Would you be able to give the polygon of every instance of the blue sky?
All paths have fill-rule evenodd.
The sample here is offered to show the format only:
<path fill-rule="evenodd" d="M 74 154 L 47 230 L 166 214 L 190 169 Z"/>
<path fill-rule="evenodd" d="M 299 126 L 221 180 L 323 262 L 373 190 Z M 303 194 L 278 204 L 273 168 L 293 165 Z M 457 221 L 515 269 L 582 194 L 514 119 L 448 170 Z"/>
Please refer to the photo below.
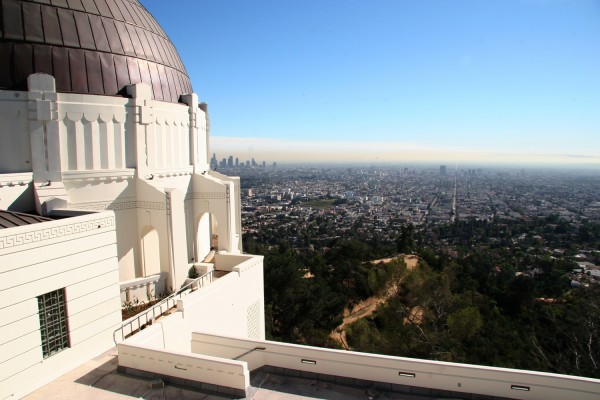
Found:
<path fill-rule="evenodd" d="M 582 162 L 600 165 L 600 0 L 407 1 L 399 0 L 286 0 L 256 1 L 142 0 L 177 46 L 200 99 L 209 103 L 213 149 L 222 155 L 244 153 L 281 161 L 329 157 L 333 160 L 364 158 L 383 161 L 430 160 L 448 161 L 471 160 L 562 162 Z"/>

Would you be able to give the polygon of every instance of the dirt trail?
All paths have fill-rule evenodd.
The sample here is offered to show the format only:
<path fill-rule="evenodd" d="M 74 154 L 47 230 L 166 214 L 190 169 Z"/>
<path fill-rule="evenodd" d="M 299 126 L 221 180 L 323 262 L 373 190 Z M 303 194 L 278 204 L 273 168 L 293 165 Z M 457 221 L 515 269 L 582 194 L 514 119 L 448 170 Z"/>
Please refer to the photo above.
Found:
<path fill-rule="evenodd" d="M 385 294 L 379 297 L 373 296 L 358 303 L 350 310 L 346 308 L 344 311 L 344 315 L 343 322 L 329 334 L 331 338 L 341 344 L 344 349 L 351 350 L 347 342 L 345 327 L 358 320 L 370 316 L 377 310 L 378 306 L 384 303 L 397 292 L 397 288 L 395 285 L 389 287 Z M 419 260 L 417 255 L 404 255 L 396 257 L 380 259 L 372 261 L 372 263 L 377 264 L 382 263 L 386 264 L 399 257 L 403 257 L 408 269 L 410 270 L 416 267 Z"/>

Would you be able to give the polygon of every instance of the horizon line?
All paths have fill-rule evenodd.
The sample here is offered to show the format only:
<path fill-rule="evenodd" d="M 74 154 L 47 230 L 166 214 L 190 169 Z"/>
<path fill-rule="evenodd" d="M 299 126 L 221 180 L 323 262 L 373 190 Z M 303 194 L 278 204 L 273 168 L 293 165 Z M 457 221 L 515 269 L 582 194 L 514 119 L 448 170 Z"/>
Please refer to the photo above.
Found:
<path fill-rule="evenodd" d="M 474 163 L 487 165 L 500 164 L 548 165 L 549 164 L 600 167 L 600 155 L 592 154 L 566 154 L 546 148 L 539 151 L 524 150 L 510 151 L 501 148 L 497 150 L 468 148 L 464 149 L 454 148 L 438 148 L 411 142 L 307 140 L 253 137 L 212 136 L 210 152 L 258 159 L 291 164 L 350 164 L 377 164 L 438 163 L 451 165 L 455 164 Z"/>

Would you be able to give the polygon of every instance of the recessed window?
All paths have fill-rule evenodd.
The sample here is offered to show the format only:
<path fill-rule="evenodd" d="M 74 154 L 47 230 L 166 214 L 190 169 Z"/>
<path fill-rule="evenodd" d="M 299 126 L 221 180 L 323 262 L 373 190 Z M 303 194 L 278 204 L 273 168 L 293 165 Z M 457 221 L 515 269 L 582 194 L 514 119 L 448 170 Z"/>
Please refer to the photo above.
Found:
<path fill-rule="evenodd" d="M 64 288 L 38 296 L 40 327 L 42 343 L 43 357 L 46 358 L 70 346 L 69 341 L 67 317 L 66 313 L 65 292 Z"/>

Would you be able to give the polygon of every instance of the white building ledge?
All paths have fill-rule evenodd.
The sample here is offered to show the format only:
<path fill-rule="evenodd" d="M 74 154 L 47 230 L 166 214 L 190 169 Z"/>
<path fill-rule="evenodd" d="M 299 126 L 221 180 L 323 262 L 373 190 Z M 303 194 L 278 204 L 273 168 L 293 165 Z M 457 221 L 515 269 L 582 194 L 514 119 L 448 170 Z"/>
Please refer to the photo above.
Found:
<path fill-rule="evenodd" d="M 7 186 L 22 186 L 27 185 L 33 181 L 33 172 L 27 172 L 25 173 L 16 173 L 0 174 L 0 187 Z"/>
<path fill-rule="evenodd" d="M 135 169 L 131 168 L 125 169 L 113 169 L 107 170 L 85 171 L 63 171 L 62 174 L 63 181 L 74 181 L 115 180 L 133 179 L 135 175 Z"/>
<path fill-rule="evenodd" d="M 194 171 L 194 166 L 182 166 L 178 167 L 162 168 L 152 169 L 151 171 L 154 176 L 162 178 L 175 176 L 179 176 L 192 175 Z"/>
<path fill-rule="evenodd" d="M 447 392 L 451 398 L 463 398 L 469 395 L 480 395 L 503 399 L 556 399 L 587 400 L 597 399 L 600 392 L 600 380 L 596 379 L 540 372 L 398 357 L 321 348 L 261 340 L 251 340 L 194 332 L 192 336 L 191 353 L 247 362 L 249 372 L 264 368 L 275 373 L 363 387 L 375 387 L 388 391 L 427 395 L 432 395 L 436 392 Z"/>

